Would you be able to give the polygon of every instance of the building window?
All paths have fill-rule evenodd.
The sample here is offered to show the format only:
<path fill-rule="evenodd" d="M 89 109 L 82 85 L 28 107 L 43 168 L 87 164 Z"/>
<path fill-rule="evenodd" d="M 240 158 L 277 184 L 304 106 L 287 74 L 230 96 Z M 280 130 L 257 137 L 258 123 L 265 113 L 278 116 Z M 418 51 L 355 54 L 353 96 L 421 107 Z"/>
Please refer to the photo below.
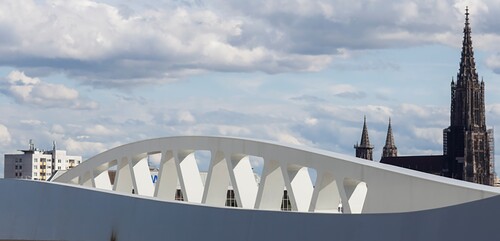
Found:
<path fill-rule="evenodd" d="M 18 166 L 16 164 L 15 167 L 16 171 L 18 168 Z"/>
<path fill-rule="evenodd" d="M 61 166 L 58 166 L 57 169 L 60 170 L 61 170 Z"/>
<path fill-rule="evenodd" d="M 291 211 L 291 203 L 288 195 L 287 190 L 284 190 L 283 198 L 282 199 L 281 210 L 284 211 Z"/>
<path fill-rule="evenodd" d="M 179 189 L 177 189 L 175 195 L 175 200 L 180 201 L 184 201 L 183 195 L 181 190 Z"/>
<path fill-rule="evenodd" d="M 20 165 L 19 167 L 20 171 L 22 169 L 22 165 Z"/>
<path fill-rule="evenodd" d="M 34 174 L 33 172 L 33 176 L 37 176 L 37 175 L 36 171 Z"/>
<path fill-rule="evenodd" d="M 235 195 L 234 190 L 228 190 L 227 192 L 227 196 L 225 206 L 234 207 L 238 207 L 237 202 L 235 198 Z"/>
<path fill-rule="evenodd" d="M 37 165 L 35 165 L 34 164 L 33 169 L 37 169 Z"/>
<path fill-rule="evenodd" d="M 34 158 L 34 162 L 38 162 L 38 158 Z"/>
<path fill-rule="evenodd" d="M 61 159 L 58 159 L 58 163 L 61 163 Z"/>

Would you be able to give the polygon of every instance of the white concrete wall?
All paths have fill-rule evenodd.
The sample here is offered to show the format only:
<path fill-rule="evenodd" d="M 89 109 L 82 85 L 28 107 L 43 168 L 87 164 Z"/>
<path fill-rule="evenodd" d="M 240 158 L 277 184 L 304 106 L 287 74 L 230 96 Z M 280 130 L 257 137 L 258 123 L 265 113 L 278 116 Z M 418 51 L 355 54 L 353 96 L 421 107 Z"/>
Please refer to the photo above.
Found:
<path fill-rule="evenodd" d="M 135 195 L 120 194 L 107 191 L 56 183 L 9 179 L 0 179 L 0 240 L 91 240 L 95 241 L 104 240 L 132 241 L 145 240 L 201 241 L 206 240 L 228 241 L 241 240 L 266 241 L 324 241 L 339 240 L 362 241 L 371 240 L 402 241 L 494 240 L 498 231 L 498 225 L 496 221 L 500 215 L 500 196 L 490 198 L 450 207 L 417 212 L 382 214 L 359 214 L 355 215 L 269 211 L 245 209 L 212 207 L 179 202 L 171 202 Z"/>

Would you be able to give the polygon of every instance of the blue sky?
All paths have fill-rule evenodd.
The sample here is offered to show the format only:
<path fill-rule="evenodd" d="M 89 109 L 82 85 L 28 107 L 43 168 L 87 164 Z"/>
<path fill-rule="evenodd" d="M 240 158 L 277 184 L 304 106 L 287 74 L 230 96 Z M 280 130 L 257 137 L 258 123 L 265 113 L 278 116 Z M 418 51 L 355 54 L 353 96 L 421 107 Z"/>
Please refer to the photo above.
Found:
<path fill-rule="evenodd" d="M 341 0 L 260 0 L 244 2 L 235 0 L 187 1 L 38 0 L 34 1 L 5 0 L 0 7 L 0 106 L 3 115 L 0 119 L 0 163 L 4 155 L 26 147 L 32 138 L 39 148 L 50 148 L 53 140 L 70 154 L 81 155 L 87 158 L 112 147 L 130 142 L 157 137 L 180 135 L 216 135 L 246 137 L 314 147 L 354 155 L 353 145 L 360 139 L 363 116 L 367 116 L 370 139 L 375 148 L 375 159 L 379 160 L 385 139 L 388 120 L 391 116 L 399 155 L 442 154 L 442 129 L 449 126 L 450 80 L 458 72 L 465 6 L 469 6 L 477 67 L 486 84 L 486 108 L 488 126 L 494 127 L 500 124 L 500 54 L 500 29 L 495 20 L 500 12 L 500 2 L 481 0 L 373 0 L 356 2 Z"/>

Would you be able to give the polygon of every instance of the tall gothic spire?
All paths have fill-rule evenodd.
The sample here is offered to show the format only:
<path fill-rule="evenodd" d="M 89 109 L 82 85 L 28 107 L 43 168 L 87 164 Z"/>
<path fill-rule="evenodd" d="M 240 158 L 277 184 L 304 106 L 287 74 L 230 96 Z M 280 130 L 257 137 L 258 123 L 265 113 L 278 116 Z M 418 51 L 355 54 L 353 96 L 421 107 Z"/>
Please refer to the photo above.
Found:
<path fill-rule="evenodd" d="M 461 59 L 459 71 L 457 75 L 457 85 L 464 85 L 468 82 L 473 82 L 471 81 L 478 82 L 478 75 L 476 71 L 476 67 L 475 63 L 474 54 L 472 43 L 471 33 L 471 29 L 469 21 L 469 16 L 468 7 L 466 7 L 465 20 L 465 24 L 463 32 L 464 33 L 462 46 Z"/>
<path fill-rule="evenodd" d="M 485 130 L 485 118 L 482 114 L 484 107 L 484 85 L 482 81 L 480 82 L 477 74 L 472 43 L 470 21 L 468 8 L 466 8 L 465 15 L 465 23 L 463 33 L 463 37 L 461 57 L 455 85 L 452 80 L 451 89 L 452 90 L 451 97 L 451 126 L 468 129 L 473 128 L 480 128 Z"/>
<path fill-rule="evenodd" d="M 395 143 L 392 131 L 391 123 L 391 119 L 389 118 L 388 130 L 387 133 L 385 147 L 384 145 L 383 150 L 382 157 L 396 157 L 397 155 L 397 148 L 395 145 Z"/>
<path fill-rule="evenodd" d="M 484 82 L 479 80 L 476 68 L 472 43 L 471 32 L 471 28 L 468 8 L 466 8 L 465 15 L 465 24 L 463 32 L 463 39 L 459 70 L 457 74 L 456 83 L 451 82 L 451 93 L 450 126 L 443 131 L 443 153 L 447 156 L 447 160 L 444 170 L 447 170 L 446 176 L 473 182 L 485 184 L 491 184 L 491 176 L 494 172 L 491 168 L 491 155 L 489 146 L 492 142 L 487 131 L 485 117 L 485 106 L 484 102 L 485 86 Z"/>
<path fill-rule="evenodd" d="M 360 146 L 370 146 L 370 142 L 369 139 L 367 126 L 366 121 L 366 116 L 364 116 L 364 121 L 362 133 L 360 144 Z"/>
<path fill-rule="evenodd" d="M 354 147 L 356 150 L 356 157 L 362 158 L 364 159 L 373 160 L 373 146 L 370 145 L 369 137 L 368 134 L 368 130 L 366 122 L 366 116 L 365 116 L 360 144 L 356 144 Z"/>

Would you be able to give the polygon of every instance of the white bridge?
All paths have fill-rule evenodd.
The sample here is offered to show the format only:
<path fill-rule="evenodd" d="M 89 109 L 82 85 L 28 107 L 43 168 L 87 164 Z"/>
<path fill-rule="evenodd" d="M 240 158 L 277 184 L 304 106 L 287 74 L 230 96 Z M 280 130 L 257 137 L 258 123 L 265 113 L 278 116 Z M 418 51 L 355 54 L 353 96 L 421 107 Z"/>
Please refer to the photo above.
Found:
<path fill-rule="evenodd" d="M 203 136 L 197 137 L 171 137 L 147 140 L 124 145 L 107 151 L 91 158 L 48 183 L 34 181 L 0 180 L 2 193 L 0 215 L 12 215 L 12 220 L 0 219 L 0 240 L 218 240 L 301 240 L 487 240 L 497 231 L 496 221 L 500 216 L 500 189 L 437 176 L 320 150 L 247 139 Z M 202 180 L 195 155 L 196 151 L 210 152 L 210 160 L 206 181 Z M 148 155 L 161 155 L 158 180 L 153 184 L 147 159 Z M 264 161 L 260 181 L 257 183 L 251 163 L 252 157 Z M 226 195 L 230 182 L 238 207 L 226 207 Z M 288 191 L 292 212 L 280 211 L 284 189 Z M 33 230 L 17 230 L 16 225 L 33 224 Z M 183 194 L 184 202 L 174 200 L 178 188 Z M 117 172 L 112 181 L 109 175 L 109 170 Z M 18 206 L 30 208 L 22 211 Z"/>

